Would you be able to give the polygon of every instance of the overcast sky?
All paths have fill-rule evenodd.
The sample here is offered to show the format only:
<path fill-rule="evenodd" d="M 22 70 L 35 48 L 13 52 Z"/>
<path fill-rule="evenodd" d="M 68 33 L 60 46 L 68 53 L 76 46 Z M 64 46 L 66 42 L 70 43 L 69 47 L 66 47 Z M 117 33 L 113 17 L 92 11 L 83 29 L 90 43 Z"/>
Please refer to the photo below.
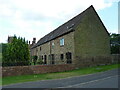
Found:
<path fill-rule="evenodd" d="M 103 22 L 109 32 L 114 33 L 118 33 L 118 1 L 120 0 L 0 0 L 0 43 L 6 43 L 7 41 L 8 35 L 11 36 L 15 35 L 18 36 L 24 37 L 28 40 L 32 41 L 32 38 L 35 37 L 37 38 L 37 41 L 42 37 L 58 27 L 59 26 L 67 21 L 80 13 L 91 5 L 93 5 Z"/>

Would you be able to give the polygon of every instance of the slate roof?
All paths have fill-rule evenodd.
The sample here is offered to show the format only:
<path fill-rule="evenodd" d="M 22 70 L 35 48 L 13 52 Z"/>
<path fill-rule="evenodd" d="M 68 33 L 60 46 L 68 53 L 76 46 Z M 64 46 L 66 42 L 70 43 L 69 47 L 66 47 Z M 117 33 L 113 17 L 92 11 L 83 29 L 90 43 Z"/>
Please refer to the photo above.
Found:
<path fill-rule="evenodd" d="M 73 29 L 80 23 L 82 18 L 87 12 L 88 11 L 94 9 L 94 7 L 92 5 L 84 11 L 73 18 L 68 21 L 57 28 L 51 32 L 46 35 L 37 42 L 32 48 L 34 48 L 45 43 L 50 41 L 56 38 L 66 34 L 75 30 Z"/>

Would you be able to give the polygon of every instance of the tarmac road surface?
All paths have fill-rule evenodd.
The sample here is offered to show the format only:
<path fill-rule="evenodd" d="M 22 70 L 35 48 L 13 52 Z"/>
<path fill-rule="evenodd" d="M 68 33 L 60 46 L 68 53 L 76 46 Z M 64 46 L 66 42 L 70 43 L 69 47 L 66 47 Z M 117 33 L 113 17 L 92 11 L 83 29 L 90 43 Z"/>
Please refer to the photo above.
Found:
<path fill-rule="evenodd" d="M 9 85 L 4 86 L 1 88 L 118 88 L 118 79 L 120 79 L 120 75 L 118 75 L 118 69 L 113 69 L 115 70 L 111 70 L 107 71 L 94 74 L 92 74 L 80 76 L 71 77 L 63 79 L 46 80 L 39 81 L 29 82 L 22 83 Z"/>

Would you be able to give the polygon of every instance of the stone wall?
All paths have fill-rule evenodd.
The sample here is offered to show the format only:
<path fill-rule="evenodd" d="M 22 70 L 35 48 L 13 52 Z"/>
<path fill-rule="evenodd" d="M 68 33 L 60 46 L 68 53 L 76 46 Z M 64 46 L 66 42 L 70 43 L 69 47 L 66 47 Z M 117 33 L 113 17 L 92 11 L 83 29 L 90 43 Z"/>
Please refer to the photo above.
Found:
<path fill-rule="evenodd" d="M 44 62 L 45 56 L 46 55 L 47 64 L 46 62 L 47 65 L 51 64 L 51 59 L 50 61 L 49 55 L 54 54 L 55 57 L 53 58 L 55 58 L 54 63 L 55 64 L 66 64 L 67 60 L 66 58 L 66 54 L 67 52 L 71 52 L 72 54 L 72 63 L 74 63 L 74 32 L 71 32 L 67 34 L 59 37 L 53 40 L 41 45 L 37 47 L 32 50 L 34 54 L 35 52 L 38 57 L 38 59 L 43 59 Z M 60 39 L 64 38 L 62 39 L 64 39 L 64 45 L 62 46 L 60 46 Z M 61 60 L 60 55 L 63 54 L 64 56 L 63 60 Z"/>
<path fill-rule="evenodd" d="M 104 56 L 106 57 L 100 56 L 94 56 L 90 57 L 76 57 L 78 61 L 77 62 L 76 67 L 80 67 L 78 68 L 85 67 L 90 67 L 94 66 L 105 65 L 112 64 L 112 61 L 110 56 L 108 57 Z M 115 62 L 114 60 L 113 62 Z"/>
<path fill-rule="evenodd" d="M 24 75 L 37 74 L 45 73 L 58 72 L 66 71 L 75 69 L 75 67 L 71 64 L 62 64 L 60 65 L 43 65 L 29 66 L 20 66 L 6 67 L 2 67 L 2 75 L 3 77 L 10 76 Z"/>
<path fill-rule="evenodd" d="M 100 22 L 99 18 L 94 11 L 94 10 L 91 9 L 90 11 L 86 13 L 86 14 L 82 19 L 81 23 L 79 24 L 75 30 L 75 55 L 78 56 L 76 55 L 81 56 L 79 55 L 84 56 L 86 57 L 87 55 L 88 57 L 91 56 L 106 56 L 110 55 L 110 37 L 102 23 Z"/>
<path fill-rule="evenodd" d="M 68 64 L 52 65 L 44 65 L 28 66 L 20 66 L 6 67 L 2 67 L 2 76 L 4 77 L 9 76 L 24 75 L 37 74 L 48 73 L 55 72 L 59 72 L 73 70 L 79 67 L 87 67 L 101 65 L 115 64 L 120 63 L 120 55 L 112 55 L 108 57 L 96 57 L 86 58 L 88 57 L 84 58 L 81 58 L 81 61 L 79 62 L 79 66 L 76 65 L 75 67 L 73 64 Z"/>
<path fill-rule="evenodd" d="M 109 35 L 106 30 L 105 28 L 99 19 L 99 18 L 93 9 L 92 9 L 88 12 L 86 12 L 86 16 L 85 14 L 83 18 L 82 16 L 82 19 L 79 25 L 76 27 L 74 37 L 75 35 L 75 61 L 77 65 L 78 63 L 78 67 L 81 63 L 82 67 L 84 64 L 86 67 L 86 62 L 90 65 L 94 63 L 94 64 L 98 65 L 97 64 L 105 63 L 108 62 L 109 58 L 108 58 L 110 55 L 110 39 Z M 92 60 L 93 62 L 90 61 Z"/>
<path fill-rule="evenodd" d="M 117 64 L 115 63 L 120 63 L 120 54 L 112 54 L 111 57 L 111 62 Z"/>
<path fill-rule="evenodd" d="M 98 66 L 103 65 L 116 64 L 120 63 L 120 54 L 113 54 L 115 55 L 105 56 L 99 56 L 85 57 L 80 56 L 82 57 L 77 56 L 79 57 L 75 57 L 80 61 L 77 61 L 77 64 L 74 65 L 79 68 L 83 67 L 87 67 Z"/>

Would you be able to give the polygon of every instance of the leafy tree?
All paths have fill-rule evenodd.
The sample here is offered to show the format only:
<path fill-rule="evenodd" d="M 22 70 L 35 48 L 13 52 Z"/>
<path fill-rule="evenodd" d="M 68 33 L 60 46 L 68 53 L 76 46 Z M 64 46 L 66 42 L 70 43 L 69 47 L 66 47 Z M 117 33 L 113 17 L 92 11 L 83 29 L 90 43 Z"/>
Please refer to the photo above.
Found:
<path fill-rule="evenodd" d="M 0 43 L 0 53 L 2 53 L 2 43 Z"/>
<path fill-rule="evenodd" d="M 1 44 L 2 48 L 2 62 L 6 62 L 7 60 L 7 48 L 8 44 L 1 43 L 3 44 Z"/>
<path fill-rule="evenodd" d="M 24 40 L 22 37 L 18 37 L 18 38 L 15 36 L 14 35 L 12 42 L 13 43 L 8 43 L 7 46 L 6 50 L 5 48 L 5 53 L 3 55 L 3 66 L 18 66 L 29 65 L 30 61 L 30 56 L 29 49 L 27 41 L 26 42 L 24 37 Z"/>
<path fill-rule="evenodd" d="M 116 34 L 114 33 L 110 35 L 110 39 L 111 47 L 111 54 L 120 54 L 120 34 Z"/>
<path fill-rule="evenodd" d="M 0 42 L 0 67 L 2 64 L 2 44 Z"/>

